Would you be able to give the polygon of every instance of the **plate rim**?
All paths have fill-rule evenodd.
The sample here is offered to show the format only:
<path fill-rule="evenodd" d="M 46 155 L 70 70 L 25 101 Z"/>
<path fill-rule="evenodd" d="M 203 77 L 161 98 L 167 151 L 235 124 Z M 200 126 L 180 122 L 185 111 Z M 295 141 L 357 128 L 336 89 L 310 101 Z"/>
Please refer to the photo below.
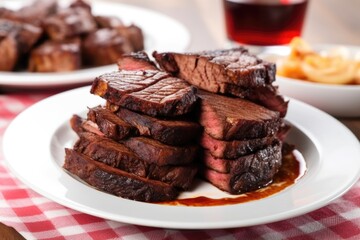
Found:
<path fill-rule="evenodd" d="M 219 222 L 215 220 L 206 222 L 193 222 L 189 219 L 186 220 L 190 222 L 182 222 L 181 220 L 165 221 L 160 218 L 155 219 L 143 218 L 142 215 L 120 216 L 108 211 L 105 215 L 103 210 L 95 209 L 88 206 L 84 206 L 80 203 L 74 201 L 74 199 L 67 199 L 66 196 L 53 196 L 43 189 L 39 189 L 38 186 L 34 186 L 31 180 L 25 178 L 19 174 L 18 169 L 14 169 L 13 160 L 14 155 L 19 154 L 10 151 L 11 141 L 14 137 L 18 123 L 25 120 L 24 118 L 33 113 L 37 109 L 47 105 L 55 103 L 61 99 L 71 96 L 75 96 L 79 99 L 85 93 L 90 95 L 88 86 L 86 86 L 57 94 L 40 101 L 31 106 L 18 115 L 9 125 L 5 131 L 3 139 L 3 149 L 6 165 L 16 177 L 32 189 L 41 195 L 69 208 L 92 215 L 112 220 L 133 224 L 155 227 L 182 229 L 212 229 L 250 226 L 278 221 L 304 214 L 311 211 L 326 205 L 335 199 L 341 196 L 355 184 L 360 175 L 360 166 L 350 180 L 348 179 L 346 185 L 329 195 L 325 199 L 319 200 L 313 204 L 294 209 L 287 212 L 283 212 L 261 218 L 261 220 L 253 219 L 245 222 L 235 218 L 224 222 Z M 171 212 L 183 211 L 187 213 L 191 210 L 192 214 L 203 216 L 205 211 L 209 211 L 212 213 L 220 214 L 223 212 L 230 213 L 232 208 L 236 210 L 258 205 L 259 201 L 266 201 L 271 198 L 273 200 L 280 199 L 289 190 L 287 189 L 278 194 L 256 201 L 235 205 L 212 207 L 196 207 L 168 206 L 137 202 L 124 199 L 120 199 L 114 196 L 107 196 L 110 194 L 102 193 L 94 189 L 88 189 L 90 194 L 94 194 L 102 199 L 114 198 L 122 204 L 132 206 L 134 205 L 140 209 L 151 207 L 151 211 L 157 212 L 165 210 Z M 337 120 L 329 115 L 309 105 L 294 99 L 290 99 L 290 114 L 295 111 L 293 106 L 300 106 L 305 110 L 326 118 L 330 122 L 341 130 L 342 134 L 346 135 L 351 144 L 357 146 L 359 150 L 354 152 L 355 156 L 360 156 L 360 143 L 350 130 Z M 71 183 L 76 185 L 83 184 L 73 179 Z M 67 173 L 62 171 L 61 175 L 66 178 Z M 90 104 L 86 101 L 85 105 Z M 175 207 L 180 210 L 174 210 Z"/>

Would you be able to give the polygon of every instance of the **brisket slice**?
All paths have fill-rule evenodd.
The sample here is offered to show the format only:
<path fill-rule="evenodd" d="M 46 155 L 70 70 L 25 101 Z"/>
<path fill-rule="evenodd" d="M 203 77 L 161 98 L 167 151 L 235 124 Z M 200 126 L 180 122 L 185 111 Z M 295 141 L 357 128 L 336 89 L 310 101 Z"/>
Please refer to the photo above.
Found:
<path fill-rule="evenodd" d="M 142 90 L 124 95 L 121 100 L 121 104 L 120 105 L 131 110 L 141 112 L 151 116 L 170 116 L 168 117 L 184 115 L 191 112 L 197 99 L 196 93 L 196 89 L 184 81 L 177 78 L 169 77 L 160 81 Z"/>
<path fill-rule="evenodd" d="M 189 121 L 179 120 L 163 120 L 134 112 L 123 108 L 117 108 L 119 109 L 114 113 L 120 118 L 137 129 L 141 136 L 146 136 L 152 138 L 161 142 L 168 145 L 188 145 L 197 141 L 199 136 L 201 132 L 201 127 L 198 123 Z M 110 108 L 112 107 L 108 105 Z"/>
<path fill-rule="evenodd" d="M 121 119 L 109 110 L 100 106 L 96 107 L 90 108 L 88 114 L 88 120 L 92 121 L 92 122 L 96 123 L 100 131 L 106 136 L 116 141 L 133 136 L 138 135 L 138 130 L 134 127 Z"/>
<path fill-rule="evenodd" d="M 190 112 L 194 106 L 197 98 L 195 93 L 196 89 L 180 79 L 171 77 L 166 73 L 158 71 L 152 70 L 126 71 L 122 70 L 120 71 L 102 75 L 96 78 L 92 84 L 91 93 L 101 96 L 108 101 L 113 104 L 127 108 L 134 111 L 138 111 L 153 116 L 167 116 L 172 117 L 186 114 Z"/>
<path fill-rule="evenodd" d="M 159 166 L 155 164 L 150 164 L 142 160 L 133 152 L 122 144 L 115 142 L 110 139 L 95 135 L 87 132 L 80 134 L 80 139 L 74 144 L 74 150 L 86 155 L 97 161 L 102 162 L 108 165 L 142 177 L 161 181 L 182 189 L 188 189 L 192 184 L 194 177 L 197 172 L 197 168 L 194 164 L 181 166 Z"/>
<path fill-rule="evenodd" d="M 155 83 L 161 79 L 170 76 L 164 72 L 149 70 L 144 71 L 140 70 L 138 71 L 119 71 L 115 72 L 107 73 L 95 78 L 92 84 L 90 92 L 103 98 L 114 104 L 119 105 L 121 104 L 121 97 L 127 94 L 132 92 L 141 90 Z"/>
<path fill-rule="evenodd" d="M 250 54 L 242 48 L 226 50 L 206 52 L 197 54 L 163 53 L 158 53 L 154 52 L 154 57 L 162 68 L 176 76 L 181 78 L 201 89 L 211 92 L 240 97 L 253 101 L 271 110 L 277 111 L 281 112 L 281 116 L 285 116 L 287 109 L 287 103 L 282 96 L 278 94 L 277 89 L 270 84 L 275 80 L 275 73 L 276 69 L 274 64 L 263 61 L 255 56 Z"/>
<path fill-rule="evenodd" d="M 171 146 L 163 144 L 158 141 L 149 138 L 141 137 L 134 137 L 122 142 L 123 144 L 129 148 L 143 160 L 149 163 L 156 164 L 160 166 L 171 165 L 183 165 L 188 164 L 194 161 L 197 156 L 198 152 L 198 147 L 195 145 L 191 145 L 184 147 L 175 146 Z"/>
<path fill-rule="evenodd" d="M 225 84 L 219 84 L 220 88 L 218 92 L 221 93 L 247 99 L 271 110 L 279 112 L 281 117 L 283 117 L 286 115 L 288 106 L 288 101 L 285 101 L 283 96 L 279 95 L 276 87 L 272 85 L 265 85 L 260 87 L 246 88 L 231 84 L 223 83 Z"/>
<path fill-rule="evenodd" d="M 203 91 L 199 91 L 198 95 L 201 100 L 201 109 L 199 118 L 199 122 L 204 128 L 205 132 L 209 134 L 213 138 L 227 141 L 232 140 L 240 140 L 260 138 L 274 135 L 278 130 L 282 122 L 278 112 L 274 112 L 252 102 L 239 98 L 231 98 Z"/>
<path fill-rule="evenodd" d="M 191 163 L 197 157 L 198 151 L 198 146 L 194 145 L 182 146 L 183 147 L 166 145 L 158 141 L 149 138 L 141 137 L 133 137 L 129 139 L 122 142 L 120 142 L 130 149 L 141 159 L 151 164 L 156 164 L 160 166 L 171 165 L 183 165 Z M 80 122 L 83 120 L 79 116 L 75 115 L 70 119 L 70 124 L 73 130 L 80 136 L 85 132 L 93 133 L 99 136 L 104 136 L 104 134 L 96 128 L 98 126 L 95 124 L 93 125 L 91 121 Z"/>
<path fill-rule="evenodd" d="M 119 70 L 158 70 L 154 62 L 149 59 L 148 55 L 143 51 L 139 51 L 141 52 L 133 52 L 129 54 L 124 54 L 118 58 L 117 63 Z"/>
<path fill-rule="evenodd" d="M 275 79 L 276 67 L 274 63 L 267 62 L 249 53 L 247 49 L 241 47 L 237 48 L 224 50 L 207 51 L 196 53 L 160 53 L 154 52 L 153 55 L 161 67 L 165 70 L 185 80 L 194 85 L 207 90 L 213 89 L 213 85 L 217 85 L 219 83 L 228 83 L 246 87 L 255 87 L 262 86 L 266 84 L 271 84 Z"/>
<path fill-rule="evenodd" d="M 225 141 L 216 139 L 211 137 L 211 136 L 204 132 L 202 136 L 200 144 L 204 148 L 210 152 L 213 157 L 217 158 L 234 159 L 254 152 L 265 147 L 270 144 L 274 141 L 274 136 L 253 139 L 247 140 L 241 140 Z"/>
<path fill-rule="evenodd" d="M 66 154 L 65 158 L 64 169 L 79 177 L 90 185 L 100 190 L 120 197 L 139 201 L 150 202 L 156 202 L 174 200 L 178 195 L 178 191 L 170 185 L 159 181 L 143 178 L 109 166 L 103 163 L 98 162 L 85 155 L 67 148 L 65 150 Z"/>
<path fill-rule="evenodd" d="M 69 122 L 71 127 L 77 135 L 79 135 L 84 132 L 88 132 L 93 133 L 100 136 L 104 136 L 104 133 L 100 131 L 99 126 L 95 123 L 93 121 L 87 120 L 82 119 L 81 117 L 75 114 L 71 117 L 71 118 Z"/>
<path fill-rule="evenodd" d="M 281 153 L 281 143 L 276 140 L 270 145 L 265 148 L 260 150 L 255 153 L 241 157 L 235 160 L 219 159 L 214 158 L 209 152 L 205 152 L 203 160 L 206 167 L 202 171 L 203 177 L 217 187 L 232 194 L 238 194 L 258 189 L 271 183 L 274 176 L 278 171 L 281 165 L 282 154 Z"/>

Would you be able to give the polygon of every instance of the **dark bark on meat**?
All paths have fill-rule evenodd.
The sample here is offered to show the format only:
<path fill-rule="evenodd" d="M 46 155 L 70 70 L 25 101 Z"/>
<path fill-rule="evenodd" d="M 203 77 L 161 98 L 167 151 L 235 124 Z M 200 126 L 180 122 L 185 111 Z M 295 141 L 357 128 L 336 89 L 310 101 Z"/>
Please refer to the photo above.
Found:
<path fill-rule="evenodd" d="M 239 194 L 258 189 L 267 185 L 272 181 L 273 177 L 278 171 L 281 165 L 282 154 L 281 151 L 281 145 L 279 141 L 274 141 L 272 145 L 270 145 L 263 149 L 256 152 L 256 153 L 241 157 L 235 160 L 221 159 L 216 159 L 207 151 L 203 160 L 206 167 L 202 169 L 202 176 L 217 187 L 232 194 Z"/>
<path fill-rule="evenodd" d="M 254 152 L 260 149 L 262 149 L 270 144 L 275 140 L 274 136 L 253 139 L 247 140 L 240 140 L 226 141 L 215 139 L 206 133 L 203 134 L 201 141 L 201 146 L 209 151 L 211 155 L 217 158 L 234 159 Z"/>
<path fill-rule="evenodd" d="M 287 109 L 287 103 L 282 96 L 277 93 L 277 89 L 270 84 L 275 81 L 275 75 L 276 69 L 275 64 L 270 63 L 262 60 L 253 55 L 249 54 L 247 50 L 243 48 L 236 49 L 222 50 L 194 53 L 188 53 L 184 54 L 178 53 L 160 53 L 154 52 L 153 55 L 162 68 L 175 76 L 179 77 L 196 86 L 206 91 L 245 98 L 257 103 L 271 110 L 280 112 L 282 117 L 286 115 Z"/>
<path fill-rule="evenodd" d="M 143 160 L 149 163 L 156 164 L 160 166 L 171 165 L 181 165 L 188 164 L 194 161 L 198 154 L 198 147 L 195 145 L 191 145 L 184 147 L 178 147 L 166 145 L 159 142 L 155 140 L 143 137 L 133 137 L 123 142 L 123 144 L 129 148 L 135 153 Z"/>
<path fill-rule="evenodd" d="M 192 111 L 197 100 L 196 89 L 180 79 L 169 77 L 167 73 L 152 70 L 136 71 L 126 71 L 122 70 L 122 71 L 102 75 L 96 78 L 92 84 L 91 93 L 98 95 L 102 97 L 111 103 L 135 111 L 141 112 L 151 116 L 163 116 L 173 117 L 187 114 Z"/>
<path fill-rule="evenodd" d="M 133 152 L 122 144 L 113 141 L 107 138 L 95 135 L 87 132 L 80 134 L 80 138 L 74 146 L 74 150 L 82 153 L 90 157 L 95 160 L 136 175 L 142 177 L 161 181 L 181 189 L 188 189 L 191 185 L 198 168 L 194 165 L 172 166 L 160 166 L 148 163 L 142 160 Z"/>
<path fill-rule="evenodd" d="M 96 107 L 90 108 L 88 114 L 88 120 L 92 121 L 92 122 L 96 123 L 99 129 L 105 136 L 117 141 L 127 138 L 131 136 L 135 136 L 139 135 L 138 130 L 134 127 L 128 123 L 124 121 L 113 113 L 107 109 L 100 106 Z"/>
<path fill-rule="evenodd" d="M 124 95 L 121 100 L 120 105 L 131 110 L 141 112 L 151 116 L 167 116 L 172 117 L 184 115 L 192 111 L 197 100 L 196 89 L 180 79 L 171 77 L 163 79 L 152 85 L 144 89 Z"/>
<path fill-rule="evenodd" d="M 239 48 L 223 50 L 207 51 L 196 53 L 188 53 L 184 54 L 178 53 L 160 53 L 154 52 L 153 55 L 162 68 L 189 82 L 206 90 L 210 90 L 204 88 L 205 86 L 216 85 L 219 83 L 228 83 L 246 87 L 254 87 L 261 86 L 272 83 L 275 79 L 275 75 L 276 69 L 274 64 L 264 61 L 249 53 L 245 48 L 239 47 Z"/>
<path fill-rule="evenodd" d="M 138 129 L 140 135 L 149 137 L 168 145 L 175 145 L 179 146 L 191 144 L 196 142 L 201 132 L 201 127 L 198 123 L 189 121 L 175 120 L 164 120 L 152 117 L 142 114 L 131 111 L 124 108 L 119 108 L 115 113 L 117 116 Z"/>
<path fill-rule="evenodd" d="M 66 153 L 65 162 L 63 166 L 66 170 L 82 179 L 90 185 L 100 190 L 120 197 L 139 201 L 150 202 L 156 202 L 174 200 L 178 195 L 178 191 L 170 185 L 159 181 L 143 178 L 109 166 L 105 164 L 95 161 L 85 155 L 70 149 L 65 149 Z"/>

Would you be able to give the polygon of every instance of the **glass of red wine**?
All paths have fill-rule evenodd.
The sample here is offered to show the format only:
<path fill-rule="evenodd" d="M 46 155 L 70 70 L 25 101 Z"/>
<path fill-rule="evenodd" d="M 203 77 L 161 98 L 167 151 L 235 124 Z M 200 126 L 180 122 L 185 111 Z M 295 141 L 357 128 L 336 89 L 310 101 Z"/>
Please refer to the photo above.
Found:
<path fill-rule="evenodd" d="M 301 36 L 302 29 L 306 13 L 308 2 L 308 0 L 223 0 L 223 4 L 225 19 L 226 34 L 232 45 L 237 44 L 245 45 L 249 47 L 254 47 L 282 45 L 288 44 L 294 36 Z"/>

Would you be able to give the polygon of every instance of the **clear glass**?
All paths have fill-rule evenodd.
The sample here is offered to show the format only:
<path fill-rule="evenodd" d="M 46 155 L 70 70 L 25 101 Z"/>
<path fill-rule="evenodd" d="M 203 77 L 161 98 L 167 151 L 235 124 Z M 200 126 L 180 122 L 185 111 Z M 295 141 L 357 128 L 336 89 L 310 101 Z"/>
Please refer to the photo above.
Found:
<path fill-rule="evenodd" d="M 308 3 L 308 0 L 223 0 L 223 6 L 225 18 L 226 31 L 228 39 L 232 42 L 244 45 L 257 46 L 271 46 L 288 44 L 294 36 L 301 36 L 302 29 Z"/>

